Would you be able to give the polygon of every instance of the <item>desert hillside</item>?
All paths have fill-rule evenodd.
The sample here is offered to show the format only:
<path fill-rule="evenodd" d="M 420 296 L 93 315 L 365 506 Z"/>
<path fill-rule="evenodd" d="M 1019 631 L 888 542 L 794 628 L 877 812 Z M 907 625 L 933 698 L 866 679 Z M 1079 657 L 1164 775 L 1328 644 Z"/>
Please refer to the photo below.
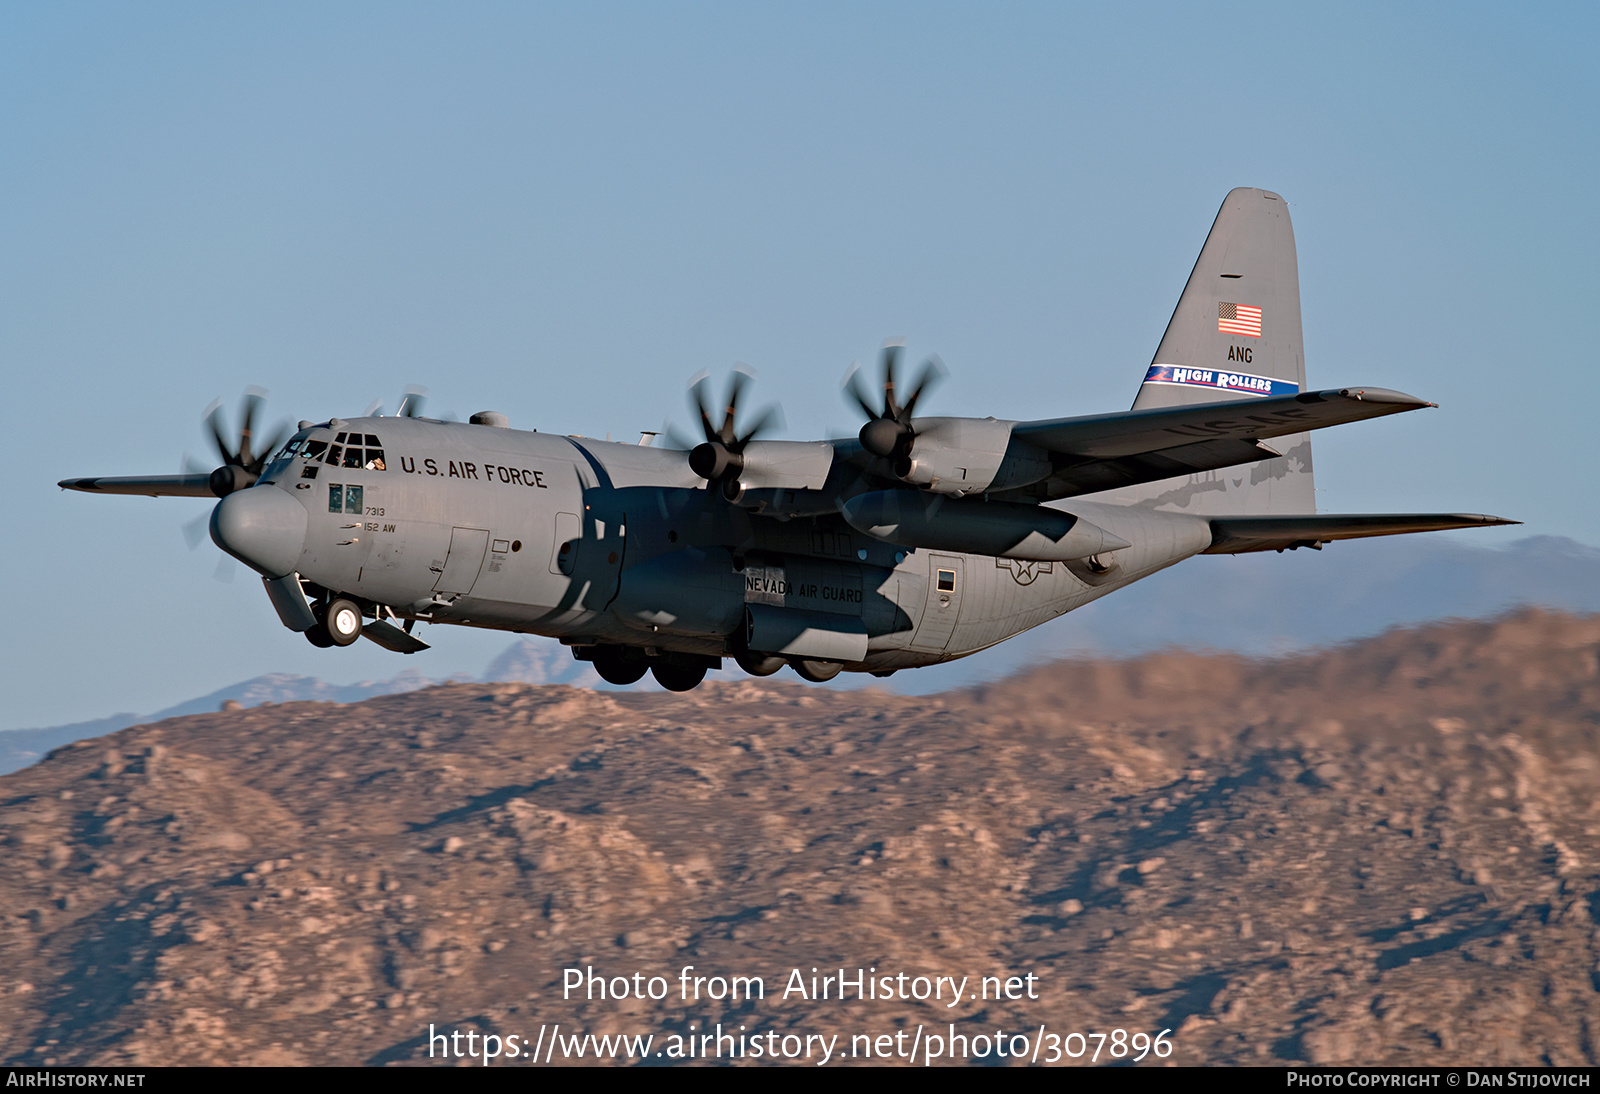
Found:
<path fill-rule="evenodd" d="M 68 746 L 0 783 L 0 1059 L 13 1064 L 384 1063 L 428 1060 L 428 1026 L 497 1036 L 652 1034 L 653 1053 L 709 1030 L 837 1039 L 831 1061 L 848 1063 L 858 1034 L 893 1052 L 954 1036 L 1168 1031 L 1176 1063 L 1596 1063 L 1600 1033 L 1600 617 L 1527 612 L 1488 623 L 1439 623 L 1283 661 L 1169 653 L 1128 661 L 1064 661 L 983 689 L 916 698 L 754 681 L 710 684 L 689 695 L 599 693 L 559 686 L 457 684 L 350 704 L 303 702 L 176 718 Z M 843 970 L 942 985 L 938 999 L 782 998 L 796 968 L 806 981 Z M 666 999 L 563 999 L 563 969 L 590 968 L 603 977 L 662 977 Z M 680 970 L 694 977 L 761 977 L 764 1000 L 682 1000 Z M 969 980 L 953 1007 L 943 977 Z"/>

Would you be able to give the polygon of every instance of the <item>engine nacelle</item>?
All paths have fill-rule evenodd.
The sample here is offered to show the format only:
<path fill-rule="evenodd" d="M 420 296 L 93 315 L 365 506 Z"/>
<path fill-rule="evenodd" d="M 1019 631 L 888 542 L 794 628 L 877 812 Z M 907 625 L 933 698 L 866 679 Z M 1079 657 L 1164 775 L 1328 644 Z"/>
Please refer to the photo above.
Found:
<path fill-rule="evenodd" d="M 736 479 L 746 489 L 783 489 L 796 490 L 819 489 L 825 484 L 833 463 L 834 449 L 825 442 L 771 441 L 750 441 L 740 452 L 734 452 L 719 442 L 706 442 L 694 447 L 689 456 L 690 468 L 703 479 Z"/>
<path fill-rule="evenodd" d="M 898 478 L 937 493 L 958 496 L 1026 485 L 1047 477 L 1054 469 L 1047 452 L 1012 437 L 1013 421 L 971 418 L 930 418 L 914 420 L 915 436 L 908 455 L 897 459 L 894 469 Z"/>

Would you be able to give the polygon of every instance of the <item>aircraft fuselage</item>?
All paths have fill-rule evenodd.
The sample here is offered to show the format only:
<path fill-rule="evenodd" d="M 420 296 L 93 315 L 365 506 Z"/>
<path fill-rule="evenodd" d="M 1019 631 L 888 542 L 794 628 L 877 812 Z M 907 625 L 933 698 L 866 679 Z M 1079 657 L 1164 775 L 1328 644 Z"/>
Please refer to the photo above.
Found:
<path fill-rule="evenodd" d="M 223 498 L 217 513 L 265 507 L 267 490 L 288 496 L 305 512 L 303 541 L 266 553 L 225 534 L 217 542 L 271 579 L 295 572 L 311 590 L 353 598 L 378 615 L 547 635 L 578 647 L 613 644 L 708 658 L 736 655 L 751 628 L 799 619 L 838 637 L 830 656 L 854 671 L 885 672 L 958 658 L 988 647 L 1207 548 L 1213 536 L 1202 518 L 1077 500 L 1072 512 L 1130 543 L 1103 572 L 1084 562 L 1041 562 L 899 547 L 854 530 L 837 512 L 838 490 L 811 499 L 792 491 L 780 507 L 755 512 L 722 499 L 688 468 L 682 452 L 489 426 L 382 417 L 328 423 L 300 431 L 254 486 Z M 275 526 L 299 525 L 274 513 Z"/>

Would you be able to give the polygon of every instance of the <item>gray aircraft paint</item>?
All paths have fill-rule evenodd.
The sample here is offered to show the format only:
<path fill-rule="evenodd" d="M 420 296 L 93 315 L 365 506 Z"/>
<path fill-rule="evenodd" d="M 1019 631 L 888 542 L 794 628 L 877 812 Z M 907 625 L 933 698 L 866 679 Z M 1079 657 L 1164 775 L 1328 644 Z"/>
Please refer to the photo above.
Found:
<path fill-rule="evenodd" d="M 552 636 L 582 650 L 637 649 L 665 664 L 707 665 L 741 652 L 840 663 L 850 670 L 884 672 L 963 657 L 1073 610 L 1198 553 L 1277 550 L 1356 537 L 1509 522 L 1465 514 L 1313 516 L 1309 429 L 1418 409 L 1425 401 L 1379 388 L 1306 390 L 1293 233 L 1284 201 L 1266 191 L 1239 189 L 1225 200 L 1131 412 L 1028 422 L 910 417 L 904 458 L 874 455 L 859 441 L 750 442 L 728 481 L 699 478 L 683 451 L 513 430 L 496 414 L 467 425 L 407 417 L 375 417 L 305 426 L 253 484 L 226 494 L 212 512 L 213 539 L 263 574 L 280 620 L 297 631 L 319 627 L 296 578 L 317 598 L 352 597 L 369 617 L 366 636 L 401 653 L 424 647 L 385 620 L 421 620 Z M 62 486 L 91 492 L 200 495 L 215 476 L 64 480 Z M 371 436 L 361 468 L 321 462 L 341 433 Z M 901 520 L 882 504 L 855 528 L 844 519 L 845 504 L 870 494 L 922 516 Z M 1008 557 L 962 552 L 981 533 Z M 1041 502 L 1077 518 L 1075 523 L 1035 516 Z M 894 543 L 873 533 L 879 519 L 897 523 Z M 700 464 L 708 476 L 731 463 Z"/>

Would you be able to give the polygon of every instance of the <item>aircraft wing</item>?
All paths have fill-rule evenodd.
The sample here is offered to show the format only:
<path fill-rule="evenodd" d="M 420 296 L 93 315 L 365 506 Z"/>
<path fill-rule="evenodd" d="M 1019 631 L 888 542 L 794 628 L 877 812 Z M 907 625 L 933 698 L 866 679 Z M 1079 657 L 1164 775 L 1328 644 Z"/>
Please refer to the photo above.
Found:
<path fill-rule="evenodd" d="M 1345 388 L 1266 398 L 1130 411 L 1119 413 L 1016 423 L 1014 437 L 1068 459 L 1048 480 L 1049 497 L 1060 498 L 1258 461 L 1283 455 L 1263 440 L 1436 405 L 1400 392 L 1377 388 Z"/>
<path fill-rule="evenodd" d="M 177 496 L 217 498 L 209 485 L 210 473 L 125 477 L 96 477 L 61 480 L 58 484 L 61 488 L 95 493 L 152 496 Z"/>
<path fill-rule="evenodd" d="M 1522 523 L 1493 516 L 1477 514 L 1379 514 L 1333 515 L 1307 514 L 1303 515 L 1217 517 L 1210 519 L 1214 542 L 1202 553 L 1233 554 L 1272 550 L 1280 551 L 1305 546 L 1319 549 L 1322 543 L 1335 540 Z"/>

